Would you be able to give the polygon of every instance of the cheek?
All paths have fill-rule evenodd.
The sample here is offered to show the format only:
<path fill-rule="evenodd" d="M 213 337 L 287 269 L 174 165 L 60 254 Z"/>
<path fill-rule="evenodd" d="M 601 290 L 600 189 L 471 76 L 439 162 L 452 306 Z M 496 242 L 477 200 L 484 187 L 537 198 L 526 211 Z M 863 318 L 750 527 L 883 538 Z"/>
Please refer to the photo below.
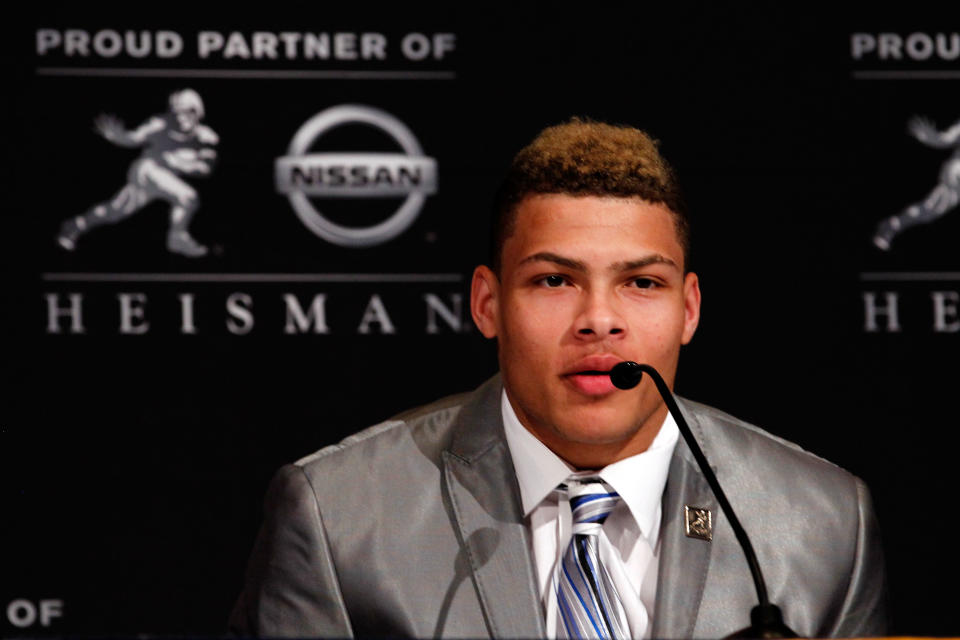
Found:
<path fill-rule="evenodd" d="M 565 322 L 564 302 L 560 296 L 552 297 L 543 296 L 515 301 L 505 308 L 501 317 L 505 333 L 513 338 L 515 343 L 525 343 L 529 344 L 544 343 L 556 343 L 559 336 L 569 324 Z"/>
<path fill-rule="evenodd" d="M 672 353 L 678 349 L 683 335 L 684 327 L 684 314 L 671 307 L 654 314 L 646 314 L 646 317 L 637 319 L 634 326 L 634 330 L 638 340 L 657 353 Z"/>
<path fill-rule="evenodd" d="M 563 331 L 562 325 L 556 318 L 520 314 L 506 319 L 499 340 L 501 358 L 511 362 L 517 367 L 521 367 L 533 373 L 545 372 L 544 367 L 551 366 L 559 355 L 560 344 Z"/>

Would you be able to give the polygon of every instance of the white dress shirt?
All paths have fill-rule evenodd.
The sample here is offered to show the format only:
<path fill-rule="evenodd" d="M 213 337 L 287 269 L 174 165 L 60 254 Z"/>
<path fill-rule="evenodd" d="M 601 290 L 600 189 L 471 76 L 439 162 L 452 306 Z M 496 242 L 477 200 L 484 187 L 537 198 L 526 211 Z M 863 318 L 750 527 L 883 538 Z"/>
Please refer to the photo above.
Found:
<path fill-rule="evenodd" d="M 569 503 L 564 494 L 554 490 L 573 474 L 600 478 L 621 495 L 621 501 L 604 523 L 599 540 L 599 553 L 621 597 L 632 638 L 650 638 L 657 581 L 661 501 L 673 452 L 679 436 L 678 428 L 669 413 L 650 447 L 644 452 L 608 465 L 601 470 L 579 473 L 549 449 L 520 423 L 504 391 L 501 405 L 506 438 L 518 479 L 524 513 L 530 528 L 539 589 L 544 610 L 548 638 L 557 638 L 556 592 L 551 587 L 555 566 L 570 541 L 572 521 Z"/>

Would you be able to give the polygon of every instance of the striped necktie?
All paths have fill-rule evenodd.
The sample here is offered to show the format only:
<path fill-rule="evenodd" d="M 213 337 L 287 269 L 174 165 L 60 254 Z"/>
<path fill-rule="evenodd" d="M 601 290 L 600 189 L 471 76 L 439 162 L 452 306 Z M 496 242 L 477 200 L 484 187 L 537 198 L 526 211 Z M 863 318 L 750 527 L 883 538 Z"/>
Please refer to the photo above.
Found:
<path fill-rule="evenodd" d="M 625 614 L 619 596 L 607 571 L 600 561 L 598 553 L 598 535 L 606 518 L 620 499 L 618 494 L 599 481 L 571 482 L 567 488 L 573 520 L 571 541 L 564 553 L 554 577 L 558 615 L 557 633 L 559 638 L 583 639 L 623 639 L 629 637 Z"/>

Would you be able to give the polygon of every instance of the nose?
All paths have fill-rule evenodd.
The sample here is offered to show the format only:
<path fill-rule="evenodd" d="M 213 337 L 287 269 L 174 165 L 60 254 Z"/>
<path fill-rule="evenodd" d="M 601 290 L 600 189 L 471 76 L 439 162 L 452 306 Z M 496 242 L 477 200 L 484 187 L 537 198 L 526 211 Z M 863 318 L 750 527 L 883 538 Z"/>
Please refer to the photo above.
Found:
<path fill-rule="evenodd" d="M 602 340 L 614 336 L 623 336 L 626 332 L 626 323 L 618 311 L 616 302 L 611 294 L 602 292 L 591 292 L 584 296 L 583 305 L 576 319 L 574 329 L 577 337 L 584 340 Z"/>

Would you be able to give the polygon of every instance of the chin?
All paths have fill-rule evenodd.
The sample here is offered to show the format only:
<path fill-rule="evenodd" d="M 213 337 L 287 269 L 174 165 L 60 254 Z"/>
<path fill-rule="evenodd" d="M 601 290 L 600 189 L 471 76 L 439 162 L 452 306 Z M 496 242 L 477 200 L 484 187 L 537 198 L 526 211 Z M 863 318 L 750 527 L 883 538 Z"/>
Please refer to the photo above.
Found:
<path fill-rule="evenodd" d="M 609 422 L 599 422 L 601 423 L 589 424 L 580 423 L 557 427 L 557 432 L 562 438 L 571 442 L 590 445 L 611 445 L 628 441 L 639 431 L 634 424 L 613 425 Z"/>

